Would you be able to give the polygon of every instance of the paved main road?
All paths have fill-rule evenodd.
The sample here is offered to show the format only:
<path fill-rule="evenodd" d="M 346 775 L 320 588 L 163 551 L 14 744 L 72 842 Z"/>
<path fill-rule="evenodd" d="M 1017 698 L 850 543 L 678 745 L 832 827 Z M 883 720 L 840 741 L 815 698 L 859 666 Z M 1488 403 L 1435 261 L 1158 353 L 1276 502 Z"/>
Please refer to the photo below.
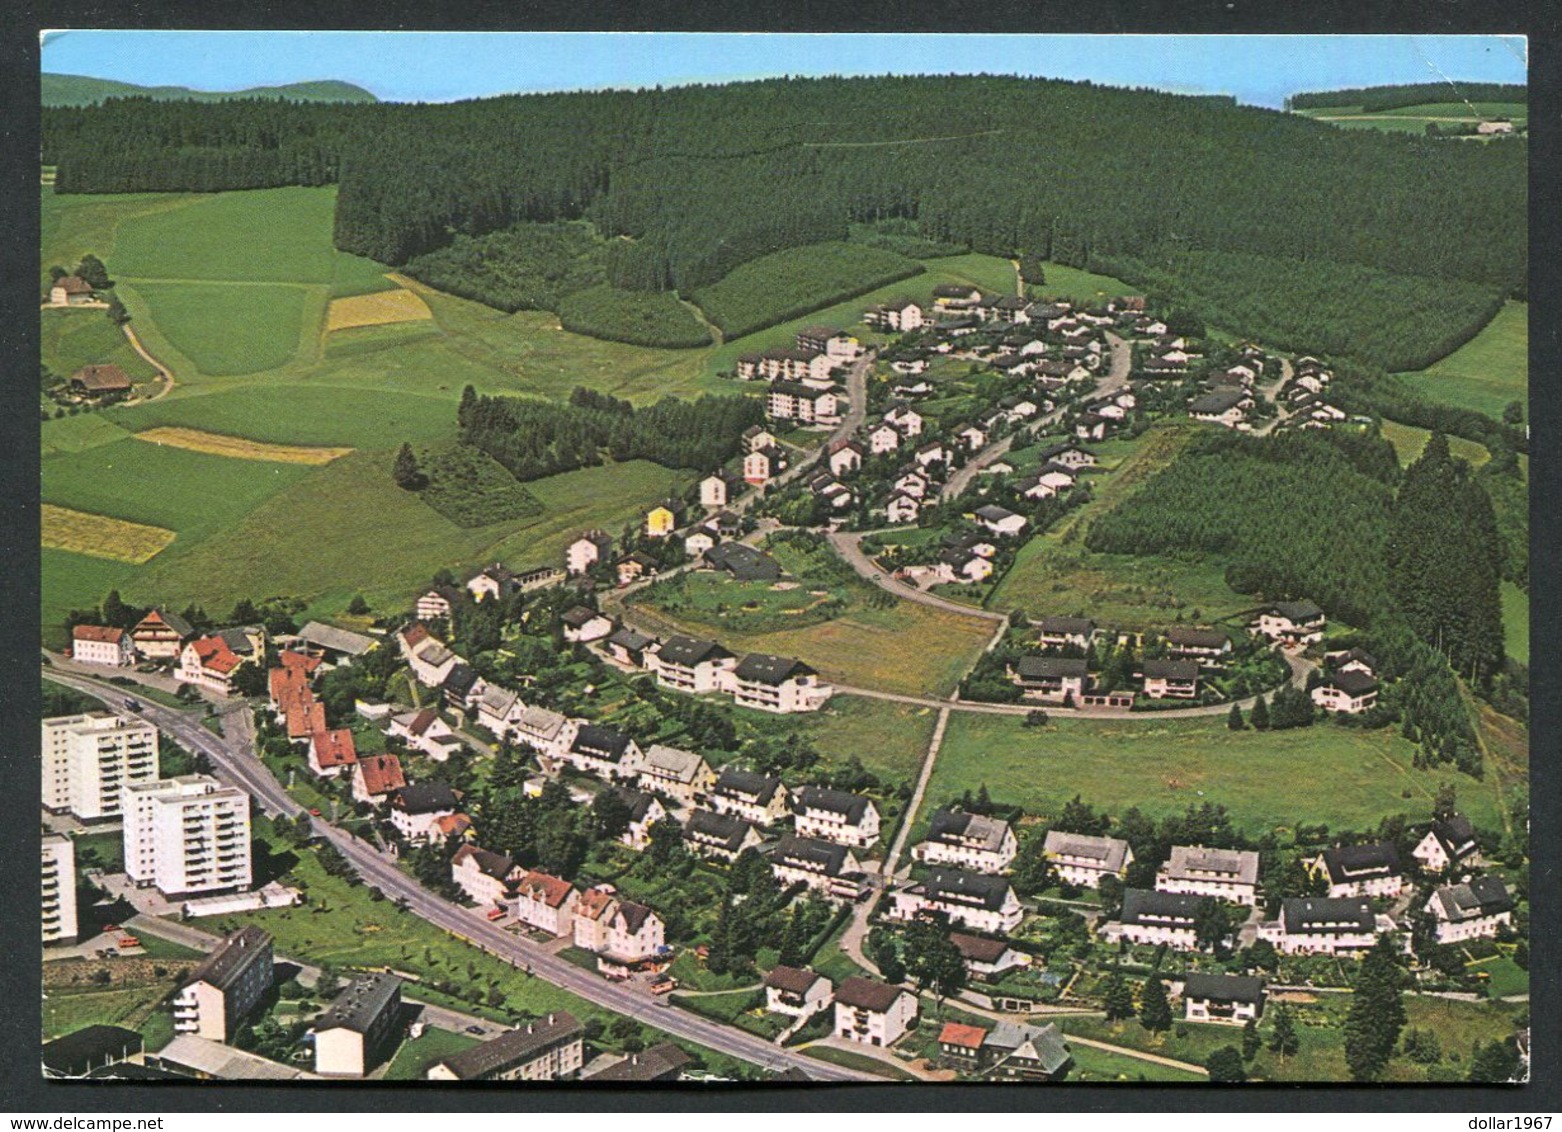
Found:
<path fill-rule="evenodd" d="M 816 1080 L 844 1082 L 882 1082 L 876 1075 L 824 1062 L 771 1044 L 754 1035 L 684 1012 L 624 985 L 612 983 L 486 921 L 479 912 L 459 907 L 433 894 L 397 868 L 392 858 L 320 818 L 310 817 L 313 832 L 335 846 L 358 870 L 362 883 L 377 886 L 391 899 L 403 900 L 410 911 L 438 927 L 532 974 L 608 1009 L 631 1017 L 669 1033 L 767 1069 L 799 1068 Z M 303 811 L 251 749 L 238 749 L 183 713 L 145 702 L 140 715 L 182 744 L 207 756 L 220 778 L 247 791 L 267 812 L 297 817 Z M 126 690 L 91 678 L 45 668 L 44 677 L 100 699 L 122 709 Z"/>

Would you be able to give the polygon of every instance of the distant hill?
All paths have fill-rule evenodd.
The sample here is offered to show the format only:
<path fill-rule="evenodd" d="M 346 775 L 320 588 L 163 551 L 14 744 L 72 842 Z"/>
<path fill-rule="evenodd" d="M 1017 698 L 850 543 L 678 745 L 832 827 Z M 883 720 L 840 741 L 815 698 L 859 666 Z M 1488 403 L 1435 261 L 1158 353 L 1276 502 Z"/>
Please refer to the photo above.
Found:
<path fill-rule="evenodd" d="M 1298 111 L 1358 106 L 1362 113 L 1377 113 L 1426 104 L 1440 104 L 1455 101 L 1469 102 L 1527 103 L 1527 86 L 1520 84 L 1445 81 L 1438 83 L 1404 84 L 1325 91 L 1297 93 L 1286 99 L 1286 110 Z"/>
<path fill-rule="evenodd" d="M 236 91 L 200 91 L 178 86 L 146 86 L 86 76 L 44 73 L 41 77 L 41 104 L 46 107 L 82 106 L 93 105 L 114 97 L 147 97 L 157 100 L 188 100 L 210 102 L 249 98 L 269 98 L 311 102 L 366 103 L 379 101 L 372 93 L 351 83 L 329 80 L 250 88 Z"/>

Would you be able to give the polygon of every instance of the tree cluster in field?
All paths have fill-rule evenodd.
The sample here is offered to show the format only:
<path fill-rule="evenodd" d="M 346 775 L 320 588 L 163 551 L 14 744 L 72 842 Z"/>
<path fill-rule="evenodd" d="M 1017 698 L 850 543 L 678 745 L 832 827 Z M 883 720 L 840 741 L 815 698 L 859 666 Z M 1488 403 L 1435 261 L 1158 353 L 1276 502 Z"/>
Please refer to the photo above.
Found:
<path fill-rule="evenodd" d="M 420 455 L 404 443 L 393 464 L 393 480 L 404 489 L 418 492 L 424 502 L 459 527 L 468 528 L 521 519 L 543 513 L 545 506 L 506 469 L 480 448 L 468 443 L 452 443 L 425 449 Z"/>
<path fill-rule="evenodd" d="M 902 216 L 891 216 L 869 223 L 853 223 L 849 225 L 848 240 L 853 243 L 889 251 L 910 259 L 921 260 L 961 255 L 969 252 L 969 246 L 958 242 L 930 239 L 922 234 L 920 227 L 914 219 Z"/>
<path fill-rule="evenodd" d="M 727 338 L 736 338 L 924 272 L 923 265 L 893 251 L 856 243 L 832 242 L 787 249 L 741 264 L 718 281 L 694 291 L 691 297 Z"/>
<path fill-rule="evenodd" d="M 697 316 L 673 292 L 634 290 L 602 285 L 568 294 L 559 305 L 560 322 L 564 329 L 597 338 L 650 347 L 671 348 L 694 348 L 711 344 L 711 334 Z"/>
<path fill-rule="evenodd" d="M 1280 349 L 1323 355 L 1345 355 L 1388 370 L 1415 370 L 1430 365 L 1473 338 L 1502 307 L 1506 288 L 1442 277 L 1418 276 L 1352 263 L 1265 255 L 1242 251 L 1189 250 L 1177 245 L 1100 258 L 1096 268 L 1139 283 L 1160 309 L 1175 304 L 1195 312 L 1206 324 L 1235 328 Z M 1361 236 L 1368 243 L 1384 239 L 1388 226 Z"/>
<path fill-rule="evenodd" d="M 1296 111 L 1314 109 L 1360 107 L 1363 113 L 1377 113 L 1414 106 L 1455 102 L 1527 103 L 1528 93 L 1525 84 L 1446 82 L 1435 83 L 1399 84 L 1315 92 L 1300 92 L 1285 99 L 1286 109 Z"/>
<path fill-rule="evenodd" d="M 336 245 L 391 265 L 519 223 L 590 219 L 610 242 L 607 280 L 618 287 L 691 293 L 763 254 L 848 237 L 851 225 L 914 218 L 924 239 L 1004 256 L 1024 255 L 1092 270 L 1124 256 L 1199 271 L 1170 246 L 1209 255 L 1248 253 L 1255 261 L 1228 261 L 1248 276 L 1254 310 L 1282 311 L 1319 290 L 1308 278 L 1350 280 L 1332 269 L 1343 265 L 1442 281 L 1451 296 L 1475 289 L 1519 295 L 1526 284 L 1526 145 L 1450 146 L 1412 135 L 1340 130 L 1295 116 L 1224 102 L 1042 79 L 937 76 L 797 79 L 652 91 L 528 95 L 440 105 L 297 105 L 260 101 L 207 104 L 111 100 L 100 107 L 43 111 L 43 160 L 57 166 L 57 192 L 191 191 L 339 182 Z M 1418 291 L 1376 288 L 1375 324 L 1394 326 Z M 1306 261 L 1290 275 L 1266 263 Z"/>
<path fill-rule="evenodd" d="M 645 459 L 665 467 L 704 470 L 720 467 L 739 451 L 742 431 L 764 419 L 763 405 L 755 398 L 705 395 L 692 402 L 669 398 L 638 409 L 626 401 L 578 387 L 566 403 L 527 398 L 479 396 L 470 385 L 464 390 L 458 413 L 461 440 L 487 453 L 523 482 L 602 463 Z"/>
<path fill-rule="evenodd" d="M 437 289 L 507 311 L 532 310 L 557 311 L 565 296 L 606 282 L 606 246 L 590 224 L 582 222 L 522 223 L 477 237 L 458 235 L 451 244 L 407 261 L 403 271 Z"/>

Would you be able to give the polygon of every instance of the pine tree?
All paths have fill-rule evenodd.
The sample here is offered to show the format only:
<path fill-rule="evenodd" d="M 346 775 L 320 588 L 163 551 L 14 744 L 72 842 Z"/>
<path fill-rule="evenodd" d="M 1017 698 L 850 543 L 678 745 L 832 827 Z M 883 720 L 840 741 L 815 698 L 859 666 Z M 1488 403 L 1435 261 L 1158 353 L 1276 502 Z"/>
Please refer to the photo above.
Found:
<path fill-rule="evenodd" d="M 417 490 L 424 486 L 424 479 L 415 455 L 409 443 L 404 443 L 396 455 L 393 471 L 393 479 L 398 486 L 405 490 Z"/>
<path fill-rule="evenodd" d="M 1392 936 L 1382 935 L 1362 959 L 1358 968 L 1352 1004 L 1345 1025 L 1345 1055 L 1352 1079 L 1359 1082 L 1372 1082 L 1380 1078 L 1394 1050 L 1406 1018 L 1402 997 L 1402 973 L 1398 959 L 1400 952 Z"/>
<path fill-rule="evenodd" d="M 1262 1045 L 1255 1019 L 1250 1018 L 1244 1023 L 1242 1041 L 1242 1056 L 1244 1061 L 1251 1061 L 1258 1053 Z"/>
<path fill-rule="evenodd" d="M 804 906 L 798 903 L 793 908 L 781 938 L 779 948 L 779 962 L 785 965 L 796 967 L 803 965 L 806 958 L 805 951 L 808 939 L 804 915 Z"/>
<path fill-rule="evenodd" d="M 1106 1017 L 1110 1022 L 1131 1017 L 1135 1014 L 1135 1001 L 1133 989 L 1118 969 L 1114 967 L 1104 983 L 1103 990 L 1103 1004 Z"/>
<path fill-rule="evenodd" d="M 1243 1083 L 1246 1079 L 1246 1073 L 1241 1052 L 1235 1047 L 1227 1045 L 1212 1052 L 1206 1060 L 1206 1067 L 1209 1073 L 1209 1080 L 1213 1083 Z"/>
<path fill-rule="evenodd" d="M 1228 715 L 1228 729 L 1232 731 L 1243 731 L 1246 727 L 1239 703 L 1233 702 L 1231 709 Z"/>
<path fill-rule="evenodd" d="M 1268 705 L 1264 696 L 1260 695 L 1255 702 L 1250 714 L 1250 723 L 1254 730 L 1265 731 L 1270 728 L 1270 721 Z"/>
<path fill-rule="evenodd" d="M 1511 1039 L 1498 1039 L 1486 1044 L 1478 1046 L 1471 1059 L 1468 1080 L 1473 1083 L 1500 1084 L 1515 1080 L 1519 1074 L 1521 1063 L 1517 1049 Z"/>
<path fill-rule="evenodd" d="M 1275 1006 L 1273 1014 L 1273 1024 L 1269 1044 L 1271 1051 L 1278 1053 L 1283 1063 L 1285 1057 L 1295 1054 L 1299 1046 L 1299 1039 L 1292 1010 L 1288 1004 L 1280 1003 Z"/>
<path fill-rule="evenodd" d="M 1153 1032 L 1163 1031 L 1170 1028 L 1173 1020 L 1165 986 L 1158 974 L 1153 974 L 1145 983 L 1140 997 L 1139 1018 L 1144 1028 Z"/>

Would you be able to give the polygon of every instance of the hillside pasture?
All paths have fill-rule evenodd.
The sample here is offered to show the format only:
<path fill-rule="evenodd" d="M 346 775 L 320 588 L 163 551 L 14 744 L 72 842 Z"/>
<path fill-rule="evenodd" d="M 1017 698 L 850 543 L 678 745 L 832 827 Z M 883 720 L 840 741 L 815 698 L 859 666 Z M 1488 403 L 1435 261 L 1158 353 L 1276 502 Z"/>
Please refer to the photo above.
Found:
<path fill-rule="evenodd" d="M 404 289 L 394 289 L 332 299 L 327 309 L 326 330 L 332 332 L 353 328 L 412 322 L 433 319 L 427 304 L 416 294 Z"/>
<path fill-rule="evenodd" d="M 40 430 L 40 447 L 43 458 L 83 451 L 127 438 L 130 434 L 114 420 L 118 415 L 95 412 L 63 417 L 42 423 Z"/>
<path fill-rule="evenodd" d="M 232 436 L 174 427 L 156 427 L 133 435 L 136 440 L 236 459 L 315 466 L 328 463 L 350 453 L 352 448 L 317 448 L 269 444 Z"/>
<path fill-rule="evenodd" d="M 117 588 L 136 573 L 137 567 L 126 562 L 44 547 L 40 552 L 41 614 L 42 642 L 52 648 L 63 648 L 67 640 L 62 621 L 70 610 L 97 607 L 109 590 Z"/>
<path fill-rule="evenodd" d="M 1423 370 L 1406 372 L 1399 375 L 1424 396 L 1435 401 L 1480 412 L 1498 419 L 1508 403 L 1528 401 L 1528 341 L 1529 307 L 1527 303 L 1510 301 L 1472 339 L 1450 354 Z"/>
<path fill-rule="evenodd" d="M 86 365 L 110 363 L 118 365 L 135 382 L 148 381 L 156 377 L 156 371 L 133 350 L 121 329 L 108 319 L 102 311 L 68 311 L 55 309 L 40 311 L 40 350 L 42 363 L 62 378 L 67 378 Z"/>
<path fill-rule="evenodd" d="M 1407 466 L 1420 456 L 1431 436 L 1429 430 L 1384 419 L 1381 424 L 1381 434 L 1393 444 L 1400 463 Z M 1478 468 L 1490 461 L 1490 452 L 1482 445 L 1458 436 L 1447 436 L 1450 455 L 1468 462 L 1472 468 Z"/>
<path fill-rule="evenodd" d="M 59 195 L 46 186 L 40 194 L 40 288 L 46 288 L 50 280 L 48 268 L 55 265 L 70 269 L 86 254 L 94 254 L 106 262 L 112 279 L 119 274 L 117 260 L 117 233 L 122 223 L 163 213 L 175 212 L 206 198 L 195 194 L 167 193 L 92 195 Z"/>
<path fill-rule="evenodd" d="M 134 564 L 141 564 L 153 558 L 173 541 L 176 532 L 152 526 L 43 503 L 41 510 L 41 540 L 43 547 Z"/>
<path fill-rule="evenodd" d="M 455 433 L 455 400 L 392 391 L 319 385 L 312 383 L 275 383 L 250 385 L 192 396 L 168 398 L 124 410 L 115 419 L 128 427 L 142 430 L 164 426 L 242 437 L 263 443 L 367 449 L 397 447 L 401 442 L 427 440 Z"/>
<path fill-rule="evenodd" d="M 1056 719 L 1044 728 L 1027 728 L 1015 717 L 954 713 L 951 718 L 923 806 L 932 808 L 986 785 L 994 799 L 1023 805 L 1030 813 L 1051 817 L 1076 795 L 1114 815 L 1133 805 L 1153 817 L 1183 812 L 1188 806 L 1208 802 L 1228 806 L 1235 824 L 1255 836 L 1271 829 L 1291 829 L 1299 820 L 1328 824 L 1333 829 L 1372 828 L 1387 813 L 1427 814 L 1441 782 L 1454 782 L 1462 809 L 1481 828 L 1502 828 L 1496 790 L 1446 767 L 1423 771 L 1413 768 L 1414 745 L 1391 729 L 1367 732 L 1327 723 L 1284 731 L 1229 731 L 1225 718 L 1100 720 Z"/>
<path fill-rule="evenodd" d="M 311 294 L 307 289 L 291 285 L 140 282 L 123 288 L 143 300 L 160 334 L 202 374 L 214 377 L 244 375 L 274 369 L 288 363 L 298 351 Z M 188 371 L 170 361 L 182 380 Z"/>

